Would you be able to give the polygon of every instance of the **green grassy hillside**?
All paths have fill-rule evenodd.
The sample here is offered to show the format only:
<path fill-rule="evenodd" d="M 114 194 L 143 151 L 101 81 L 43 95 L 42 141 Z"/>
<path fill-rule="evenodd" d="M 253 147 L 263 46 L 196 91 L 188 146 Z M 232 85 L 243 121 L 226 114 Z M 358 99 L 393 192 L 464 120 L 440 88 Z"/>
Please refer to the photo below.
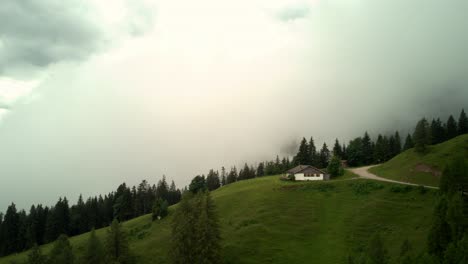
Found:
<path fill-rule="evenodd" d="M 266 177 L 243 181 L 223 187 L 213 192 L 212 195 L 217 206 L 221 223 L 225 263 L 343 263 L 352 248 L 366 244 L 369 238 L 376 232 L 380 232 L 394 262 L 399 252 L 399 248 L 404 239 L 408 238 L 415 250 L 419 251 L 424 247 L 436 196 L 434 191 L 420 193 L 416 188 L 396 193 L 390 184 L 361 179 L 350 179 L 354 175 L 348 174 L 340 179 L 327 182 L 288 182 L 280 181 L 278 176 Z M 144 216 L 124 223 L 124 227 L 129 231 L 131 248 L 139 258 L 139 263 L 168 263 L 168 252 L 170 237 L 170 222 L 175 208 L 171 206 L 169 217 L 160 221 L 152 222 L 149 215 Z M 71 239 L 75 254 L 81 257 L 89 234 L 84 234 Z M 18 255 L 1 258 L 0 264 L 8 264 L 12 261 L 20 262 L 26 260 L 27 252 Z M 102 238 L 107 230 L 103 229 L 97 231 L 98 236 Z M 48 253 L 51 246 L 45 245 L 42 252 Z"/>
<path fill-rule="evenodd" d="M 456 157 L 463 157 L 468 160 L 468 135 L 462 135 L 446 142 L 429 147 L 429 152 L 425 154 L 418 154 L 412 149 L 406 151 L 395 157 L 391 160 L 379 166 L 370 169 L 371 172 L 379 176 L 395 180 L 408 182 L 432 186 L 438 186 L 439 184 L 440 176 L 447 162 Z"/>

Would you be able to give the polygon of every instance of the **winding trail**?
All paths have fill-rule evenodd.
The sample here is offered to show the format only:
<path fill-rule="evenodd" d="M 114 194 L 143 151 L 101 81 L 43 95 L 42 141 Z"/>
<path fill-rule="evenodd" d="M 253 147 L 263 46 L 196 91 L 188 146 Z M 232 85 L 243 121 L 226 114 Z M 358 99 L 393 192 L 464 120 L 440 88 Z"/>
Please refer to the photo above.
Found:
<path fill-rule="evenodd" d="M 380 177 L 368 171 L 370 168 L 380 165 L 378 164 L 379 165 L 374 165 L 350 169 L 349 170 L 357 175 L 358 175 L 363 178 L 370 179 L 387 182 L 400 184 L 414 186 L 421 186 L 421 185 L 407 182 L 404 182 L 392 180 L 385 178 Z M 438 187 L 422 185 L 423 187 L 434 189 L 438 189 Z"/>

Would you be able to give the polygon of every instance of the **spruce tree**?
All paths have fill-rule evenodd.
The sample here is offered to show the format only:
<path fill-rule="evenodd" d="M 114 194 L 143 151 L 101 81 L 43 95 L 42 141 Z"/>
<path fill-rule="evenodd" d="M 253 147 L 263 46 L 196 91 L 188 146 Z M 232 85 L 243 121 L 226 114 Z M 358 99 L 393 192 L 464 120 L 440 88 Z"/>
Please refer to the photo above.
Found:
<path fill-rule="evenodd" d="M 423 153 L 427 152 L 428 146 L 430 143 L 430 133 L 428 124 L 426 119 L 424 118 L 418 122 L 414 132 L 413 138 L 415 149 L 415 151 L 419 153 Z"/>
<path fill-rule="evenodd" d="M 199 194 L 200 204 L 199 215 L 195 225 L 196 230 L 195 233 L 197 237 L 197 241 L 195 250 L 196 252 L 196 261 L 193 263 L 199 263 L 214 264 L 221 263 L 221 241 L 219 221 L 214 203 L 209 193 Z"/>
<path fill-rule="evenodd" d="M 446 222 L 447 206 L 447 201 L 445 197 L 441 197 L 434 211 L 433 221 L 432 226 L 429 232 L 428 239 L 428 252 L 433 255 L 439 257 L 437 258 L 442 259 L 445 251 L 447 247 L 451 241 L 451 230 L 450 225 Z"/>
<path fill-rule="evenodd" d="M 362 139 L 362 145 L 363 163 L 366 165 L 372 164 L 373 162 L 373 155 L 372 142 L 369 135 L 367 131 L 366 131 L 363 138 Z"/>
<path fill-rule="evenodd" d="M 435 120 L 433 119 L 431 123 L 431 144 L 437 144 L 442 143 L 445 139 L 445 131 L 442 123 L 440 119 Z"/>
<path fill-rule="evenodd" d="M 458 134 L 458 132 L 457 123 L 452 115 L 450 115 L 447 121 L 446 126 L 446 137 L 448 140 L 453 138 L 457 136 Z"/>
<path fill-rule="evenodd" d="M 309 164 L 313 166 L 318 167 L 319 165 L 319 160 L 317 150 L 312 136 L 309 143 L 309 149 L 308 153 L 309 157 L 309 160 L 307 164 Z"/>
<path fill-rule="evenodd" d="M 458 134 L 460 135 L 468 133 L 468 118 L 463 108 L 462 110 L 459 117 L 458 126 Z"/>
<path fill-rule="evenodd" d="M 106 254 L 109 262 L 114 263 L 125 264 L 134 263 L 129 249 L 127 234 L 123 229 L 123 228 L 116 218 L 114 219 L 111 225 L 108 230 L 106 239 L 105 248 Z"/>
<path fill-rule="evenodd" d="M 193 178 L 189 186 L 189 191 L 193 192 L 191 193 L 196 193 L 200 191 L 203 191 L 207 189 L 205 177 L 203 176 L 197 175 L 197 176 Z"/>
<path fill-rule="evenodd" d="M 394 156 L 395 156 L 401 153 L 402 150 L 401 139 L 400 135 L 398 131 L 396 131 L 394 135 L 394 148 L 393 146 L 394 154 L 393 152 Z"/>
<path fill-rule="evenodd" d="M 324 143 L 321 150 L 320 151 L 319 157 L 320 163 L 319 162 L 320 168 L 326 168 L 328 165 L 330 158 L 330 152 L 326 144 L 327 143 Z"/>
<path fill-rule="evenodd" d="M 297 154 L 295 158 L 295 164 L 298 165 L 304 165 L 308 164 L 310 159 L 309 150 L 309 146 L 306 139 L 304 138 L 303 138 L 300 144 L 298 153 Z"/>
<path fill-rule="evenodd" d="M 264 168 L 264 163 L 262 162 L 261 161 L 258 165 L 256 174 L 258 178 L 259 177 L 263 176 L 265 175 Z"/>
<path fill-rule="evenodd" d="M 237 181 L 238 176 L 236 167 L 234 167 L 236 166 L 232 167 L 226 179 L 226 184 L 229 184 Z"/>
<path fill-rule="evenodd" d="M 17 211 L 16 206 L 13 202 L 7 209 L 2 225 L 4 241 L 8 242 L 4 244 L 4 254 L 7 255 L 16 252 L 20 251 L 20 243 L 19 239 L 20 227 L 20 217 Z"/>
<path fill-rule="evenodd" d="M 217 173 L 212 169 L 211 169 L 208 174 L 206 180 L 207 189 L 210 191 L 214 190 L 220 187 L 220 181 L 218 173 Z"/>
<path fill-rule="evenodd" d="M 340 144 L 337 138 L 335 141 L 335 143 L 333 148 L 333 152 L 332 150 L 334 156 L 336 156 L 340 157 L 340 160 L 343 156 L 342 149 Z"/>
<path fill-rule="evenodd" d="M 152 212 L 152 220 L 161 219 L 167 216 L 168 212 L 168 202 L 159 198 L 158 197 L 154 204 Z"/>
<path fill-rule="evenodd" d="M 84 259 L 85 263 L 90 264 L 103 264 L 105 260 L 105 256 L 104 249 L 103 245 L 99 239 L 96 235 L 95 229 L 93 228 L 90 233 L 89 239 L 88 239 L 86 251 L 84 257 Z"/>
<path fill-rule="evenodd" d="M 227 184 L 227 176 L 225 167 L 223 166 L 221 169 L 221 185 L 223 186 Z"/>
<path fill-rule="evenodd" d="M 413 139 L 412 138 L 410 134 L 408 134 L 406 138 L 403 150 L 405 151 L 414 147 Z"/>
<path fill-rule="evenodd" d="M 330 161 L 330 162 L 327 168 L 327 172 L 331 175 L 329 176 L 335 177 L 343 175 L 344 171 L 342 166 L 340 157 L 334 155 Z"/>
<path fill-rule="evenodd" d="M 54 243 L 52 250 L 51 250 L 49 258 L 47 263 L 54 264 L 73 264 L 74 262 L 74 257 L 71 244 L 70 243 L 67 236 L 63 234 L 58 237 L 58 238 Z"/>

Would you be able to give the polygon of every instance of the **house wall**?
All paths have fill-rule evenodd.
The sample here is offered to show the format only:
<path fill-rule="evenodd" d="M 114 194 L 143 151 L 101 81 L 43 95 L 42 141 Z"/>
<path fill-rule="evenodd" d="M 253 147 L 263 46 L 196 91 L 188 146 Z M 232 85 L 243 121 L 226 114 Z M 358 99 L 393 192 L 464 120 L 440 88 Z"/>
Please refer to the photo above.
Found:
<path fill-rule="evenodd" d="M 295 180 L 298 181 L 309 181 L 324 180 L 324 176 L 323 174 L 319 174 L 319 176 L 305 177 L 306 176 L 302 173 L 298 173 L 296 174 L 295 175 Z"/>

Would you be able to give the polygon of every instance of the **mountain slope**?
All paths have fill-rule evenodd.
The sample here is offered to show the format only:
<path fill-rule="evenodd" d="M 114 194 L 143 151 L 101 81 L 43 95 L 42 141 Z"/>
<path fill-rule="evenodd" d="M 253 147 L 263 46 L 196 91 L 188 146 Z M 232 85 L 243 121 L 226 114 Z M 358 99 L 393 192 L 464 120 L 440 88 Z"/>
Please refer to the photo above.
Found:
<path fill-rule="evenodd" d="M 438 187 L 441 173 L 447 162 L 456 157 L 462 157 L 468 160 L 468 135 L 462 135 L 455 138 L 437 145 L 431 146 L 430 145 L 428 154 L 422 154 L 416 153 L 413 148 L 398 155 L 389 161 L 379 166 L 374 167 L 369 170 L 371 172 L 381 177 L 388 178 L 394 180 L 426 185 Z"/>
<path fill-rule="evenodd" d="M 219 189 L 211 193 L 217 206 L 221 224 L 225 261 L 229 263 L 343 263 L 351 249 L 360 245 L 365 245 L 370 236 L 376 232 L 381 232 L 393 260 L 396 260 L 403 239 L 408 238 L 417 252 L 425 246 L 426 235 L 430 225 L 433 205 L 436 199 L 435 192 L 421 193 L 414 188 L 410 192 L 394 193 L 390 184 L 358 179 L 345 179 L 326 182 L 282 182 L 277 175 L 238 182 Z M 168 254 L 170 239 L 170 224 L 174 207 L 170 207 L 170 216 L 160 221 L 152 222 L 149 215 L 144 216 L 124 223 L 124 227 L 129 231 L 131 247 L 140 259 L 139 263 L 169 263 Z M 82 256 L 89 233 L 70 238 L 76 255 Z M 6 264 L 13 260 L 22 261 L 26 259 L 27 253 L 0 259 L 0 264 Z M 96 231 L 100 239 L 104 237 L 106 230 L 102 229 Z M 49 252 L 51 245 L 45 245 L 42 252 Z M 351 176 L 348 171 L 346 178 Z"/>

